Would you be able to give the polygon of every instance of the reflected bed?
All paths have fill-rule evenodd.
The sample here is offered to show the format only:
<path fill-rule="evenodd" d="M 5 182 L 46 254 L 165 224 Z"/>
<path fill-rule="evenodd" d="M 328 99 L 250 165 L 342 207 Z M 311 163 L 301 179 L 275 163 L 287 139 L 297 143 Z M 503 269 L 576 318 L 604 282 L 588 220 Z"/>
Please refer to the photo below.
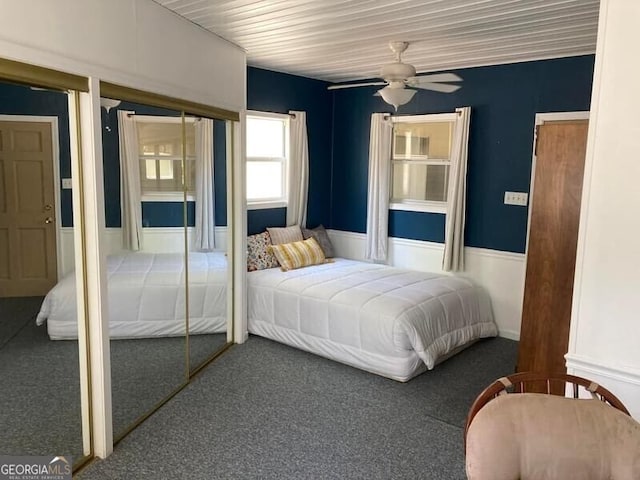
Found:
<path fill-rule="evenodd" d="M 399 381 L 407 381 L 479 339 L 497 335 L 497 328 L 492 315 L 490 300 L 486 292 L 465 278 L 399 269 L 386 266 L 337 258 L 334 262 L 283 272 L 278 267 L 248 273 L 248 328 L 250 333 L 265 337 L 374 373 Z"/>
<path fill-rule="evenodd" d="M 111 255 L 107 258 L 108 299 L 110 338 L 138 338 L 185 335 L 185 263 L 183 254 L 128 252 L 123 254 Z M 189 257 L 189 330 L 191 334 L 214 333 L 226 332 L 227 327 L 226 287 L 227 281 L 227 263 L 225 254 L 221 252 L 190 252 Z M 39 326 L 46 322 L 49 336 L 52 340 L 77 339 L 77 316 L 75 276 L 74 271 L 61 280 L 46 296 L 36 320 Z"/>

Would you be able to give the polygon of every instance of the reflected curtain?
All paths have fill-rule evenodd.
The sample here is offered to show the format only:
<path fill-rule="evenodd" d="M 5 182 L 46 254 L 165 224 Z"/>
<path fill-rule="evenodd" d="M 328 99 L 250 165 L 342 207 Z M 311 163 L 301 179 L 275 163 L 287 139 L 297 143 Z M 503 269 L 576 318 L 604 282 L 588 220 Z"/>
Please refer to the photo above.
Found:
<path fill-rule="evenodd" d="M 309 164 L 308 143 L 306 121 L 306 112 L 302 111 L 289 111 L 292 116 L 290 122 L 289 167 L 288 196 L 286 222 L 288 226 L 295 225 L 306 226 L 306 221 L 308 198 Z"/>
<path fill-rule="evenodd" d="M 365 258 L 377 262 L 386 262 L 388 254 L 388 214 L 390 191 L 391 150 L 393 130 L 393 124 L 388 114 L 380 113 L 373 113 L 371 119 L 369 157 L 368 195 L 367 212 L 366 243 Z"/>
<path fill-rule="evenodd" d="M 123 248 L 136 251 L 143 249 L 140 169 L 138 140 L 136 123 L 133 116 L 133 112 L 118 110 L 118 125 L 121 180 L 121 220 L 123 236 Z"/>
<path fill-rule="evenodd" d="M 464 271 L 464 239 L 466 196 L 466 185 L 469 131 L 471 107 L 456 108 L 457 118 L 454 130 L 448 193 L 448 202 L 446 215 L 445 236 L 445 243 L 443 261 L 443 271 Z"/>
<path fill-rule="evenodd" d="M 214 123 L 212 119 L 202 118 L 195 123 L 195 151 L 196 155 L 195 184 L 195 242 L 196 248 L 202 251 L 212 251 L 215 247 L 215 211 L 214 188 L 214 156 L 213 135 Z"/>

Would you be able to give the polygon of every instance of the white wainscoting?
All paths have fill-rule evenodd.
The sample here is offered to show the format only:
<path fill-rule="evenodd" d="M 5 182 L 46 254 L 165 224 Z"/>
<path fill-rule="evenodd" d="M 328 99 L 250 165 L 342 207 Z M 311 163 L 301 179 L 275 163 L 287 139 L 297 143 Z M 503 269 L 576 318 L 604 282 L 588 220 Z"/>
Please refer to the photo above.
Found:
<path fill-rule="evenodd" d="M 607 365 L 601 361 L 584 356 L 575 354 L 566 354 L 567 373 L 586 378 L 594 381 L 610 391 L 620 399 L 630 412 L 635 419 L 640 421 L 640 373 L 637 369 Z"/>
<path fill-rule="evenodd" d="M 184 248 L 184 229 L 180 227 L 159 227 L 155 228 L 143 228 L 144 252 L 169 253 L 182 252 Z M 74 270 L 74 243 L 72 227 L 61 227 L 60 232 L 61 243 L 58 248 L 61 270 L 58 274 L 59 278 Z M 106 246 L 107 254 L 122 252 L 122 228 L 106 228 L 104 235 Z M 215 227 L 215 234 L 216 250 L 226 251 L 227 241 L 227 226 L 222 227 Z M 196 251 L 194 244 L 194 227 L 189 227 L 187 231 L 190 250 Z"/>
<path fill-rule="evenodd" d="M 525 255 L 516 253 L 476 248 L 465 247 L 466 272 L 460 273 L 486 289 L 491 297 L 495 318 L 499 328 L 500 336 L 516 340 L 519 340 L 525 273 Z M 441 268 L 444 244 L 398 238 L 389 238 L 389 265 L 423 271 L 443 273 Z M 358 260 L 364 260 L 365 244 L 365 234 L 333 230 L 327 230 L 338 256 Z"/>

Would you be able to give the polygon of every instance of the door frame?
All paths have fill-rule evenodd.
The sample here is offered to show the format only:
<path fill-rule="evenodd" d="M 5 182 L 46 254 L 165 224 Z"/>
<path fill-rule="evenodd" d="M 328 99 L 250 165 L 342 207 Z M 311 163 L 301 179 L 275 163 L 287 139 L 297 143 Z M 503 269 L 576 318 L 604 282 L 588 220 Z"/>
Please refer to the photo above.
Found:
<path fill-rule="evenodd" d="M 62 230 L 61 201 L 60 156 L 58 116 L 52 116 L 24 115 L 0 114 L 0 121 L 15 122 L 49 123 L 51 128 L 52 142 L 54 193 L 55 236 L 56 240 L 56 258 L 57 278 L 58 282 L 62 276 L 62 241 L 61 234 Z"/>
<path fill-rule="evenodd" d="M 572 111 L 568 112 L 559 112 L 535 113 L 535 121 L 533 130 L 532 161 L 527 209 L 527 225 L 526 240 L 524 256 L 524 264 L 522 274 L 522 288 L 520 306 L 521 317 L 524 307 L 524 299 L 526 283 L 526 277 L 528 258 L 528 254 L 530 231 L 531 226 L 532 202 L 535 190 L 535 178 L 537 158 L 536 157 L 537 132 L 539 126 L 547 122 L 581 120 L 589 120 L 590 111 Z"/>

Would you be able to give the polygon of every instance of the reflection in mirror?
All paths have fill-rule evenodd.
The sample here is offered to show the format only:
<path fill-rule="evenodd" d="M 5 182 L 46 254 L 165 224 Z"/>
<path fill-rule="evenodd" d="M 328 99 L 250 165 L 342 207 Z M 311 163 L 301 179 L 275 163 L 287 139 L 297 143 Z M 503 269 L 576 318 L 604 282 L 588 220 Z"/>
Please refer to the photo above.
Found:
<path fill-rule="evenodd" d="M 226 210 L 227 201 L 226 148 L 225 122 L 208 118 L 195 118 L 186 117 L 185 125 L 194 125 L 193 149 L 187 134 L 186 163 L 194 165 L 193 175 L 186 178 L 185 188 L 188 204 L 193 200 L 195 217 L 187 226 L 189 233 L 189 266 L 188 287 L 189 309 L 189 341 L 190 371 L 194 372 L 227 344 L 227 295 L 231 289 L 227 288 L 228 278 L 227 260 L 228 256 L 226 234 L 228 228 Z M 190 151 L 194 152 L 194 157 L 189 156 Z"/>
<path fill-rule="evenodd" d="M 56 455 L 70 457 L 77 466 L 90 452 L 87 402 L 83 419 L 81 395 L 81 369 L 86 373 L 86 363 L 80 361 L 76 304 L 71 177 L 71 156 L 68 97 L 66 93 L 0 83 L 0 427 L 0 453 L 4 455 Z"/>
<path fill-rule="evenodd" d="M 186 314 L 185 216 L 193 218 L 193 209 L 184 205 L 183 178 L 192 175 L 193 166 L 182 160 L 184 135 L 193 144 L 194 131 L 193 124 L 183 132 L 181 112 L 132 103 L 102 99 L 102 119 L 106 236 L 109 249 L 107 258 L 108 272 L 109 323 L 111 354 L 113 425 L 114 439 L 119 439 L 187 381 Z M 193 157 L 193 148 L 187 148 L 187 155 Z"/>

